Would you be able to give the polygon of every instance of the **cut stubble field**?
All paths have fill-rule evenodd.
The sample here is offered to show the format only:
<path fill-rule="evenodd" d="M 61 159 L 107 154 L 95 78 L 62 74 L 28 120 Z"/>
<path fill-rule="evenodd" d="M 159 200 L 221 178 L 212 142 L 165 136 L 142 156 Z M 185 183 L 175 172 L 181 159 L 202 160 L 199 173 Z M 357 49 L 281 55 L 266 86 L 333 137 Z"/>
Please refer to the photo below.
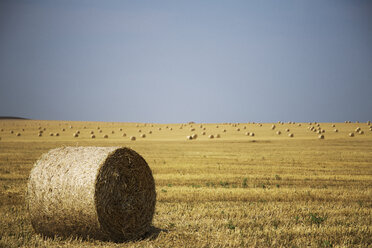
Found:
<path fill-rule="evenodd" d="M 372 132 L 366 123 L 318 123 L 282 123 L 274 123 L 206 124 L 168 124 L 14 120 L 0 120 L 0 247 L 79 247 L 84 246 L 119 247 L 367 247 L 372 245 Z M 91 239 L 53 237 L 47 238 L 36 234 L 32 228 L 25 203 L 27 182 L 32 166 L 42 154 L 53 148 L 63 146 L 124 146 L 132 148 L 144 157 L 152 170 L 156 184 L 157 200 L 152 231 L 141 240 L 122 243 L 107 242 Z M 197 139 L 187 140 L 193 134 L 197 134 Z M 210 134 L 221 137 L 209 139 Z M 363 133 L 355 132 L 359 126 Z M 319 138 L 322 129 L 324 140 Z M 135 135 L 135 142 L 129 139 Z M 254 132 L 254 136 L 245 134 Z M 353 131 L 354 137 L 348 136 Z M 295 137 L 288 137 L 291 132 Z M 147 134 L 144 139 L 140 134 Z M 38 136 L 41 129 L 42 135 Z"/>

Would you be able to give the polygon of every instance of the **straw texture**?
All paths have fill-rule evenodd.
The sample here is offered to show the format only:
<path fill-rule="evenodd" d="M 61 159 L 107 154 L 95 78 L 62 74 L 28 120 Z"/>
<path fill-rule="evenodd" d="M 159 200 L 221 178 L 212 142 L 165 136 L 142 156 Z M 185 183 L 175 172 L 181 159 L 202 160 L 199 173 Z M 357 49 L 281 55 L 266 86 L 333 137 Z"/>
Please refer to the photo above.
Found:
<path fill-rule="evenodd" d="M 154 212 L 156 199 L 155 185 L 151 170 L 144 159 L 137 153 L 129 148 L 109 147 L 65 147 L 51 150 L 40 158 L 35 164 L 31 172 L 28 184 L 27 201 L 32 225 L 36 232 L 49 236 L 59 235 L 64 236 L 79 236 L 118 241 L 131 240 L 139 238 L 149 230 Z"/>

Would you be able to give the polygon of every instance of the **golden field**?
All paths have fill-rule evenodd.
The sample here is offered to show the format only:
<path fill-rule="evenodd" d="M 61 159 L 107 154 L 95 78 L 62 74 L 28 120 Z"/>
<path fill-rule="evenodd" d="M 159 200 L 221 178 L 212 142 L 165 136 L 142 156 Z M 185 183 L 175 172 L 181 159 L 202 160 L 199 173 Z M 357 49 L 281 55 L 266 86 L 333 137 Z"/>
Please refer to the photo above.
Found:
<path fill-rule="evenodd" d="M 324 139 L 318 139 L 318 133 L 309 130 L 309 123 L 275 123 L 276 128 L 271 130 L 273 123 L 255 124 L 251 123 L 229 124 L 182 124 L 160 124 L 19 120 L 0 120 L 0 247 L 91 247 L 311 247 L 372 247 L 372 131 L 367 123 L 320 123 L 320 128 L 324 130 Z M 25 202 L 25 195 L 28 176 L 33 165 L 42 153 L 59 146 L 129 146 L 145 158 L 153 172 L 156 184 L 157 201 L 152 230 L 143 240 L 124 243 L 105 242 L 91 239 L 86 241 L 79 238 L 45 238 L 35 233 L 29 219 Z M 186 136 L 196 133 L 199 137 L 195 140 L 187 140 Z M 208 139 L 209 134 L 220 134 L 220 138 Z M 354 131 L 358 127 L 362 128 L 363 135 Z M 72 137 L 77 130 L 81 131 L 78 137 Z M 245 132 L 254 132 L 254 136 L 246 136 Z M 136 136 L 136 141 L 131 141 L 129 136 Z M 96 138 L 91 138 L 91 131 L 95 132 Z M 355 137 L 349 137 L 349 132 L 354 132 Z M 147 134 L 145 138 L 139 137 L 143 133 Z M 45 129 L 40 138 L 39 131 Z M 293 133 L 294 137 L 289 137 L 288 133 Z M 280 129 L 281 135 L 275 134 Z M 102 138 L 106 133 L 109 138 Z"/>

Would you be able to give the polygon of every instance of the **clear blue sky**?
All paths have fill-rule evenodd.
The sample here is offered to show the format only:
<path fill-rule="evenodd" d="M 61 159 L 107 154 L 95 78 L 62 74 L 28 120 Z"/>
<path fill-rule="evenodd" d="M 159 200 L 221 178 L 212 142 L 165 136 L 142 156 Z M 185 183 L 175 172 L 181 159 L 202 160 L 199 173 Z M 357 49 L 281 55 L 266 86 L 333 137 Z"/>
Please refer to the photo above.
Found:
<path fill-rule="evenodd" d="M 154 122 L 236 122 L 317 121 L 372 120 L 372 1 L 344 0 L 222 1 L 69 1 L 32 1 L 0 0 L 0 115 L 20 116 L 36 119 L 61 120 Z"/>

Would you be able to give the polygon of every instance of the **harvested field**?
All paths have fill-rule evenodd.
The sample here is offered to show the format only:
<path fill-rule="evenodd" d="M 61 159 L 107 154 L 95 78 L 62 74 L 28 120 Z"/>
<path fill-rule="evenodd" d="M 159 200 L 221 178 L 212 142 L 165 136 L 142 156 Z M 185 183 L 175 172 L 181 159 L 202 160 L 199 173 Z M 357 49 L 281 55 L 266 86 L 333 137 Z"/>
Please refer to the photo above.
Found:
<path fill-rule="evenodd" d="M 201 135 L 195 140 L 189 141 L 185 137 L 192 134 L 189 129 L 194 127 L 199 135 L 202 131 L 199 124 L 184 124 L 180 130 L 180 123 L 172 124 L 118 123 L 21 120 L 0 120 L 0 155 L 0 247 L 34 247 L 38 246 L 65 247 L 98 246 L 105 247 L 298 247 L 367 247 L 372 245 L 372 131 L 367 123 L 316 123 L 325 131 L 326 139 L 319 139 L 319 134 L 310 130 L 308 123 L 286 123 L 278 125 L 275 130 L 270 129 L 274 123 L 243 123 L 239 124 L 203 123 L 207 135 Z M 51 237 L 42 237 L 33 230 L 26 206 L 25 195 L 31 168 L 41 155 L 51 149 L 65 146 L 97 146 L 102 147 L 123 146 L 132 148 L 146 160 L 153 173 L 156 188 L 157 200 L 152 229 L 141 240 L 122 244 L 94 239 Z M 139 127 L 144 134 L 152 130 L 152 134 L 132 142 L 129 137 L 138 135 Z M 98 134 L 93 140 L 90 133 L 98 127 L 105 134 L 110 133 L 107 139 Z M 37 135 L 43 129 L 53 133 L 60 132 L 59 136 Z M 249 136 L 235 130 L 245 127 L 256 136 Z M 214 135 L 224 129 L 228 131 L 219 138 L 209 139 L 209 135 Z M 363 133 L 350 138 L 349 134 L 359 127 Z M 123 131 L 110 132 L 122 128 L 128 136 L 123 138 Z M 277 130 L 282 130 L 284 135 L 276 135 Z M 288 137 L 287 128 L 295 137 Z M 334 132 L 333 124 L 337 127 L 338 132 Z M 81 134 L 74 137 L 79 129 Z"/>

